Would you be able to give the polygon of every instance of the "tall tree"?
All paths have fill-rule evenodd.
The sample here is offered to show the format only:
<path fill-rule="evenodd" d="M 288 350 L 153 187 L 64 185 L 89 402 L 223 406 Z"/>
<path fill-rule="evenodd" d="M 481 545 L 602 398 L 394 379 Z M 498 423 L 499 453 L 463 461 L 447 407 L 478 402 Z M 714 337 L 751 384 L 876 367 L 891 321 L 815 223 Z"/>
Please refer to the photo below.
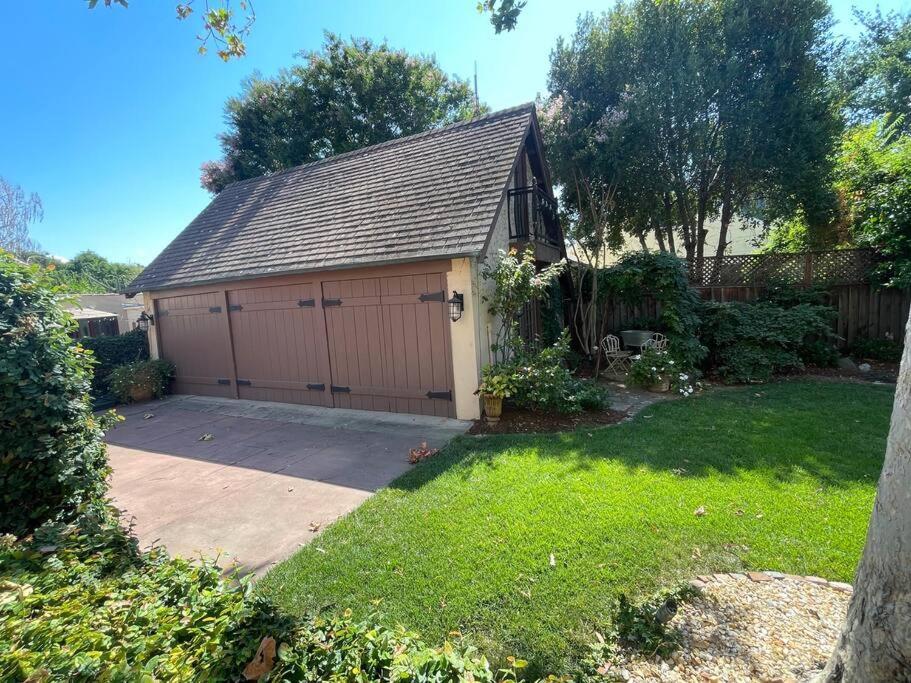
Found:
<path fill-rule="evenodd" d="M 911 680 L 911 345 L 906 342 L 896 391 L 884 464 L 879 481 L 863 554 L 855 577 L 854 590 L 841 636 L 820 680 L 829 683 L 856 681 L 874 683 Z M 911 339 L 911 318 L 904 339 Z"/>
<path fill-rule="evenodd" d="M 571 42 L 560 41 L 552 56 L 550 88 L 558 121 L 547 125 L 557 181 L 571 187 L 574 175 L 600 179 L 600 184 L 617 184 L 612 215 L 615 229 L 639 238 L 654 234 L 662 250 L 682 243 L 687 257 L 699 264 L 704 254 L 707 220 L 720 218 L 722 235 L 717 252 L 723 253 L 729 226 L 745 205 L 760 196 L 769 211 L 793 210 L 828 173 L 827 156 L 840 125 L 827 80 L 826 48 L 829 44 L 829 11 L 825 0 L 792 3 L 787 0 L 629 0 L 599 18 L 583 17 Z"/>
<path fill-rule="evenodd" d="M 226 106 L 227 132 L 221 136 L 224 159 L 203 165 L 202 185 L 213 192 L 218 192 L 231 182 L 261 175 L 468 118 L 478 110 L 472 92 L 467 82 L 446 75 L 432 57 L 418 57 L 366 39 L 346 40 L 327 32 L 322 51 L 302 53 L 305 63 L 284 70 L 275 78 L 253 77 L 246 82 L 241 96 L 230 99 Z"/>
<path fill-rule="evenodd" d="M 858 41 L 850 45 L 838 69 L 839 81 L 844 92 L 846 110 L 852 121 L 862 123 L 888 116 L 891 122 L 898 117 L 903 117 L 902 127 L 911 126 L 911 28 L 911 14 L 888 13 L 884 15 L 877 9 L 872 12 L 854 12 L 863 29 Z"/>
<path fill-rule="evenodd" d="M 43 218 L 43 208 L 41 200 L 37 193 L 26 194 L 20 185 L 15 186 L 0 176 L 0 248 L 15 254 L 34 249 L 36 245 L 30 236 L 29 227 L 33 222 L 40 222 Z"/>

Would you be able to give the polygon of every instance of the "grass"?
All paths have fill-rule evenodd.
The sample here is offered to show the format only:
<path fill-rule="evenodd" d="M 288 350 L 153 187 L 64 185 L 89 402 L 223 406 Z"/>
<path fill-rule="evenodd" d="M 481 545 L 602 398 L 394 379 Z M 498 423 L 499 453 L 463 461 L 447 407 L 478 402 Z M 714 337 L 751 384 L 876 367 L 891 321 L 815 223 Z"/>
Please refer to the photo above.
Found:
<path fill-rule="evenodd" d="M 438 457 L 414 468 L 267 575 L 258 587 L 291 613 L 324 608 L 352 608 L 357 614 L 372 611 L 376 599 L 387 618 L 419 631 L 431 643 L 458 629 L 495 662 L 513 654 L 530 660 L 530 673 L 567 671 L 584 653 L 595 632 L 608 624 L 612 603 L 620 593 L 638 597 L 706 572 L 765 569 L 850 581 L 861 552 L 885 448 L 893 390 L 887 386 L 796 380 L 758 387 L 716 390 L 696 398 L 663 403 L 647 408 L 633 421 L 608 428 L 549 435 L 458 438 Z M 704 505 L 704 517 L 693 513 Z"/>

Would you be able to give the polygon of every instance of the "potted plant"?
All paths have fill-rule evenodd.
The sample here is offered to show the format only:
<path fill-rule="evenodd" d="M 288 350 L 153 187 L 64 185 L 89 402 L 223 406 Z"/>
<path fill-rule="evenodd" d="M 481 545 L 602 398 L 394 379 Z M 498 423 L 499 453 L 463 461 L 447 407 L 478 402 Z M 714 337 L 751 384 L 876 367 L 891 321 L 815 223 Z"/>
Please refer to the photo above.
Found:
<path fill-rule="evenodd" d="M 486 420 L 491 423 L 499 422 L 502 412 L 502 403 L 504 398 L 508 398 L 512 394 L 513 386 L 513 379 L 512 374 L 500 364 L 486 366 L 482 371 L 482 381 L 476 393 L 480 394 L 484 402 L 484 412 Z"/>
<path fill-rule="evenodd" d="M 657 350 L 651 347 L 645 347 L 640 355 L 634 357 L 626 380 L 633 385 L 645 387 L 650 391 L 663 393 L 669 391 L 671 387 L 672 379 L 679 370 L 675 365 L 675 361 L 669 357 L 668 352 Z"/>
<path fill-rule="evenodd" d="M 122 365 L 114 369 L 109 376 L 109 382 L 112 393 L 122 402 L 140 402 L 161 397 L 166 391 L 174 373 L 175 367 L 170 362 L 162 360 L 147 360 Z"/>

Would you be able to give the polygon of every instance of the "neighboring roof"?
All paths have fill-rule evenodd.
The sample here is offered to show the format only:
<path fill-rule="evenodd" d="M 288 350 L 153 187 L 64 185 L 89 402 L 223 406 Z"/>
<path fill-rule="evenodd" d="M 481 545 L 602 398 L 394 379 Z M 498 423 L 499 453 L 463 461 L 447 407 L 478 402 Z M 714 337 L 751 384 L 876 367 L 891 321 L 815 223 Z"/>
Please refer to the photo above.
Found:
<path fill-rule="evenodd" d="M 534 105 L 528 104 L 395 140 L 228 186 L 210 204 L 127 288 L 131 292 L 329 268 L 479 254 L 484 247 L 515 160 L 534 114 Z"/>
<path fill-rule="evenodd" d="M 76 320 L 84 320 L 104 318 L 118 318 L 117 314 L 90 308 L 65 308 Z"/>

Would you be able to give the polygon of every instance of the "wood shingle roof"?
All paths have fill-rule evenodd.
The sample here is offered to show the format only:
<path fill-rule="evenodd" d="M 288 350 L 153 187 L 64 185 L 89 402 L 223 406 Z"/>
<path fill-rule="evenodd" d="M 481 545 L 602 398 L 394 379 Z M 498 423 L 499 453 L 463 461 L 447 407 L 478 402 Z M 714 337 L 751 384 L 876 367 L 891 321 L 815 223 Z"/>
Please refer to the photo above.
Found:
<path fill-rule="evenodd" d="M 527 104 L 412 136 L 405 137 L 228 186 L 162 252 L 131 284 L 127 291 L 134 292 L 313 270 L 480 254 L 486 243 L 516 158 L 535 112 L 532 104 Z"/>

